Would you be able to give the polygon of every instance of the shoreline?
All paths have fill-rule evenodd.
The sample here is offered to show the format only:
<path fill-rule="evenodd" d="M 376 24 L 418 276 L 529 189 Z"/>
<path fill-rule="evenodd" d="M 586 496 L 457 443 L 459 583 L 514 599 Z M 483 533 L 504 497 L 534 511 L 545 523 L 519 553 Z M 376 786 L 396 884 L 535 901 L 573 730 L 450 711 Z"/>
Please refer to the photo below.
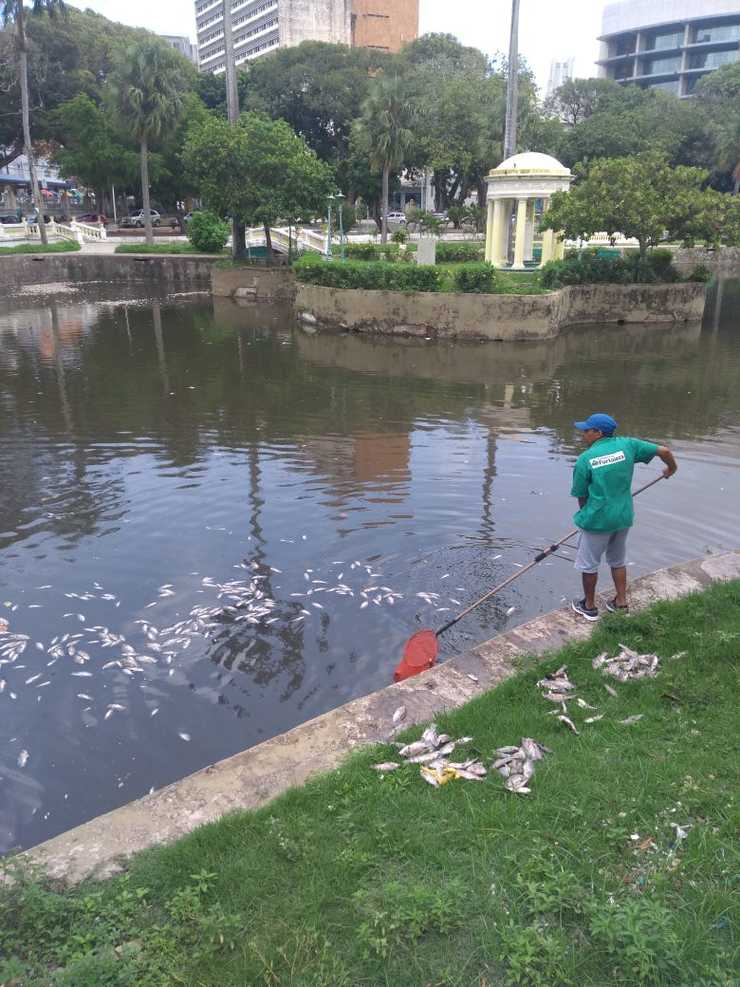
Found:
<path fill-rule="evenodd" d="M 570 642 L 587 639 L 598 625 L 582 623 L 571 611 L 559 609 L 527 622 L 405 682 L 389 686 L 330 711 L 291 730 L 209 766 L 155 792 L 80 825 L 20 854 L 17 860 L 42 868 L 48 876 L 73 885 L 88 878 L 103 878 L 119 872 L 127 859 L 146 849 L 173 842 L 207 822 L 215 821 L 231 811 L 261 807 L 282 793 L 340 765 L 351 750 L 389 739 L 393 734 L 393 712 L 401 703 L 407 707 L 406 727 L 427 721 L 438 713 L 461 706 L 516 674 L 518 660 L 530 654 L 541 658 Z M 639 610 L 657 601 L 675 599 L 703 589 L 717 581 L 740 578 L 740 549 L 660 569 L 633 582 L 630 593 L 633 610 Z"/>

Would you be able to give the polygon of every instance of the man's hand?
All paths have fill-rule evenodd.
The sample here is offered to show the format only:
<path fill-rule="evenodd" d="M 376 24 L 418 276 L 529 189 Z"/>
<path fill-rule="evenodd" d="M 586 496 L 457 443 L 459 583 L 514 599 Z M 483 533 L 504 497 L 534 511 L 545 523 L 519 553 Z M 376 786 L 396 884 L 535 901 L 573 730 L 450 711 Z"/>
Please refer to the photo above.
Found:
<path fill-rule="evenodd" d="M 663 472 L 663 477 L 667 479 L 673 476 L 677 471 L 678 467 L 675 459 L 669 447 L 661 446 L 658 450 L 657 454 L 662 461 L 667 465 Z"/>

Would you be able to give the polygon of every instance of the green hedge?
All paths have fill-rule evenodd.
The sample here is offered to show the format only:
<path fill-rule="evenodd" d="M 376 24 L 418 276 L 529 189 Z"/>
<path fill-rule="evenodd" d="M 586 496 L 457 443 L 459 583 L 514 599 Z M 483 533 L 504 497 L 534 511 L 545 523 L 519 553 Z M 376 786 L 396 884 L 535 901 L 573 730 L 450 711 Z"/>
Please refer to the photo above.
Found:
<path fill-rule="evenodd" d="M 494 293 L 497 289 L 496 278 L 494 268 L 489 264 L 483 263 L 460 264 L 454 271 L 454 284 L 456 292 L 467 293 Z"/>
<path fill-rule="evenodd" d="M 346 256 L 351 260 L 376 261 L 384 261 L 391 262 L 409 259 L 408 255 L 416 250 L 416 244 L 408 245 L 405 250 L 401 250 L 399 243 L 391 242 L 384 245 L 371 242 L 351 243 L 346 245 Z M 334 247 L 335 254 L 339 254 L 339 248 Z"/>
<path fill-rule="evenodd" d="M 355 261 L 330 261 L 311 255 L 305 255 L 293 265 L 298 281 L 328 287 L 348 289 L 383 290 L 407 292 L 436 292 L 440 290 L 441 280 L 441 273 L 436 267 L 384 262 L 380 261 L 372 264 Z"/>
<path fill-rule="evenodd" d="M 214 213 L 207 210 L 203 210 L 194 213 L 187 225 L 187 236 L 194 248 L 200 252 L 209 253 L 221 253 L 228 241 L 230 230 L 229 224 Z"/>
<path fill-rule="evenodd" d="M 467 241 L 441 241 L 437 243 L 436 256 L 437 263 L 482 261 L 484 256 L 484 244 L 481 242 Z"/>
<path fill-rule="evenodd" d="M 581 253 L 572 253 L 562 260 L 548 262 L 541 271 L 541 283 L 545 288 L 554 289 L 569 285 L 604 283 L 626 284 L 633 283 L 673 283 L 682 280 L 673 263 L 673 254 L 668 250 L 654 249 L 642 260 L 637 252 L 624 257 L 616 255 L 605 256 L 593 250 L 586 250 Z"/>

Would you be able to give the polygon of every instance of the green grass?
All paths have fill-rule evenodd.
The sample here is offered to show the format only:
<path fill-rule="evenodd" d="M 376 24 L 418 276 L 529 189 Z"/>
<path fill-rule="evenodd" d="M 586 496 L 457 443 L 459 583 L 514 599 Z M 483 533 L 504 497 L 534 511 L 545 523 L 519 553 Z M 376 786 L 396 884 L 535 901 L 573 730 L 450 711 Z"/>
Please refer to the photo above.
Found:
<path fill-rule="evenodd" d="M 290 793 L 258 812 L 234 814 L 169 846 L 140 855 L 125 876 L 63 894 L 30 879 L 0 893 L 0 957 L 0 983 L 40 985 L 249 987 L 492 987 L 509 983 L 530 987 L 729 987 L 737 984 L 738 832 L 737 666 L 740 653 L 740 581 L 628 617 L 604 618 L 591 641 L 574 645 L 437 721 L 452 735 L 468 734 L 487 763 L 496 747 L 533 736 L 555 752 L 539 765 L 529 798 L 507 794 L 498 776 L 429 789 L 412 765 L 382 779 L 369 765 L 396 754 L 390 745 L 354 754 L 342 768 Z M 620 642 L 667 657 L 686 649 L 687 657 L 665 662 L 657 679 L 616 685 L 618 698 L 610 698 L 590 659 Z M 565 662 L 583 697 L 606 715 L 598 724 L 584 725 L 585 712 L 570 706 L 581 733 L 575 737 L 551 715 L 534 682 Z M 638 712 L 645 718 L 631 727 L 616 722 Z M 691 827 L 679 842 L 673 824 Z M 413 728 L 403 738 L 417 738 L 422 728 Z"/>
<path fill-rule="evenodd" d="M 0 246 L 0 255 L 11 255 L 60 253 L 80 251 L 81 247 L 76 241 L 61 240 L 52 242 L 46 245 L 40 243 L 24 244 L 20 244 L 12 247 Z"/>
<path fill-rule="evenodd" d="M 115 247 L 115 254 L 201 254 L 204 252 L 195 248 L 191 243 L 175 242 L 170 243 L 138 244 L 120 244 Z M 212 256 L 220 256 L 220 254 L 215 254 Z"/>
<path fill-rule="evenodd" d="M 547 293 L 548 290 L 540 285 L 539 271 L 511 272 L 497 269 L 495 273 L 496 293 L 524 295 Z M 455 271 L 461 264 L 451 262 L 437 265 L 443 272 L 442 291 L 449 292 L 455 292 L 454 281 Z"/>

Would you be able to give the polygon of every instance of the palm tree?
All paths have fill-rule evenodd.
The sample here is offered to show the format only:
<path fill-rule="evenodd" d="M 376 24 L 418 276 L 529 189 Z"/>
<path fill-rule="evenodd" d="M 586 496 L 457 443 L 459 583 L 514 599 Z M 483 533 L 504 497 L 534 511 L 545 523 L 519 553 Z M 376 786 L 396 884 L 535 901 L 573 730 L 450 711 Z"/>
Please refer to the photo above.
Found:
<path fill-rule="evenodd" d="M 182 112 L 184 95 L 187 87 L 187 63 L 175 50 L 155 39 L 145 39 L 123 50 L 117 57 L 111 81 L 116 107 L 121 124 L 133 135 L 140 145 L 142 200 L 147 244 L 153 243 L 153 238 L 150 208 L 149 167 L 149 147 L 151 142 L 161 139 L 175 130 Z"/>
<path fill-rule="evenodd" d="M 30 121 L 30 107 L 28 69 L 28 41 L 26 31 L 26 18 L 28 14 L 36 14 L 46 11 L 51 15 L 65 11 L 64 0 L 32 0 L 31 8 L 26 8 L 24 0 L 0 0 L 0 12 L 2 23 L 6 26 L 14 23 L 15 45 L 18 61 L 18 73 L 21 96 L 22 121 L 24 140 L 24 151 L 28 164 L 33 200 L 36 207 L 41 241 L 44 245 L 48 243 L 43 211 L 44 207 L 37 178 L 35 158 L 31 140 Z"/>
<path fill-rule="evenodd" d="M 374 168 L 382 169 L 382 242 L 386 244 L 388 236 L 389 180 L 391 171 L 397 171 L 403 166 L 414 137 L 411 127 L 412 121 L 410 102 L 405 96 L 400 78 L 379 76 L 363 105 L 359 126 L 368 148 L 370 164 Z"/>

